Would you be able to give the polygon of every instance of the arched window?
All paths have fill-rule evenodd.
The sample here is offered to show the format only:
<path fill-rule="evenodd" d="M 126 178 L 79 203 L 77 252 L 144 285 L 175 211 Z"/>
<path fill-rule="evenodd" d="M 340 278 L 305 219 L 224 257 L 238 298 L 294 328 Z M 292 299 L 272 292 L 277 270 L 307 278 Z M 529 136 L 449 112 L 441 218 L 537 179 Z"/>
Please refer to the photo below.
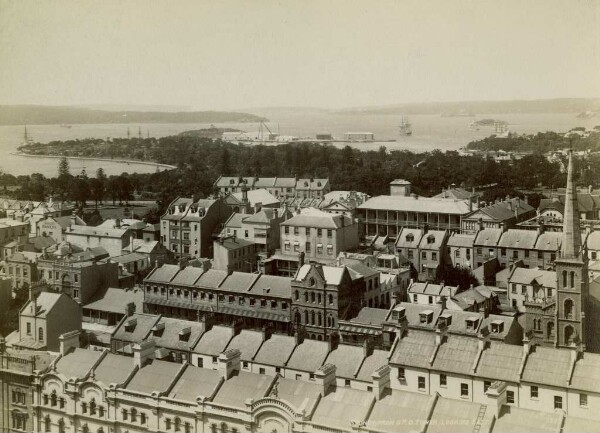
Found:
<path fill-rule="evenodd" d="M 45 431 L 46 432 L 50 432 L 51 430 L 51 420 L 49 415 L 46 415 L 44 419 Z"/>
<path fill-rule="evenodd" d="M 56 391 L 53 391 L 51 394 L 50 400 L 51 402 L 51 406 L 56 406 L 57 404 L 57 398 Z"/>
<path fill-rule="evenodd" d="M 304 324 L 308 324 L 309 320 L 309 315 L 308 311 L 304 311 Z"/>
<path fill-rule="evenodd" d="M 314 292 L 311 292 L 311 302 L 313 302 L 313 304 L 316 300 L 316 296 Z"/>
<path fill-rule="evenodd" d="M 318 326 L 322 326 L 322 314 L 320 311 L 318 314 Z"/>
<path fill-rule="evenodd" d="M 322 341 L 322 336 L 319 334 L 317 337 L 318 342 L 319 341 Z"/>
<path fill-rule="evenodd" d="M 327 325 L 328 327 L 332 327 L 332 320 L 331 316 L 328 316 L 327 319 Z"/>
<path fill-rule="evenodd" d="M 554 338 L 555 337 L 554 330 L 554 322 L 548 322 L 547 327 L 547 338 L 550 339 Z"/>
<path fill-rule="evenodd" d="M 103 427 L 99 427 L 97 430 L 97 433 L 104 433 Z"/>
<path fill-rule="evenodd" d="M 176 417 L 174 420 L 174 428 L 175 432 L 179 432 L 180 431 L 180 427 L 181 421 L 179 417 Z"/>
<path fill-rule="evenodd" d="M 575 273 L 576 272 L 572 271 L 570 273 L 570 288 L 574 289 L 575 287 Z"/>
<path fill-rule="evenodd" d="M 564 341 L 567 345 L 572 343 L 573 342 L 574 332 L 573 327 L 572 327 L 569 325 L 564 328 Z"/>
<path fill-rule="evenodd" d="M 328 295 L 328 300 L 329 304 L 333 304 L 333 295 L 331 294 Z"/>
<path fill-rule="evenodd" d="M 295 300 L 299 300 L 299 293 L 297 289 L 294 293 L 294 296 Z"/>
<path fill-rule="evenodd" d="M 311 325 L 315 325 L 315 312 L 313 311 L 311 311 Z"/>
<path fill-rule="evenodd" d="M 222 424 L 221 422 L 221 432 L 223 433 L 227 433 L 227 424 L 223 422 Z"/>
<path fill-rule="evenodd" d="M 308 292 L 304 292 L 304 302 L 308 302 Z"/>
<path fill-rule="evenodd" d="M 89 428 L 87 423 L 83 424 L 82 428 L 82 432 L 85 433 L 89 433 Z"/>
<path fill-rule="evenodd" d="M 573 319 L 574 309 L 574 305 L 572 300 L 567 298 L 564 302 L 564 317 L 567 319 Z"/>
<path fill-rule="evenodd" d="M 296 311 L 295 314 L 295 322 L 298 326 L 301 322 L 301 315 L 299 311 Z"/>
<path fill-rule="evenodd" d="M 92 398 L 89 405 L 91 415 L 95 415 L 96 411 L 96 406 L 95 399 Z"/>
<path fill-rule="evenodd" d="M 59 433 L 65 433 L 65 423 L 63 418 L 60 418 L 58 422 Z"/>
<path fill-rule="evenodd" d="M 131 411 L 131 418 L 132 422 L 136 422 L 137 418 L 137 410 L 134 408 L 132 408 Z"/>
<path fill-rule="evenodd" d="M 322 302 L 322 297 L 321 293 L 318 293 L 317 296 L 317 300 L 318 304 L 321 304 Z"/>
<path fill-rule="evenodd" d="M 562 274 L 563 284 L 563 288 L 566 288 L 567 286 L 567 271 L 565 270 L 563 270 Z"/>

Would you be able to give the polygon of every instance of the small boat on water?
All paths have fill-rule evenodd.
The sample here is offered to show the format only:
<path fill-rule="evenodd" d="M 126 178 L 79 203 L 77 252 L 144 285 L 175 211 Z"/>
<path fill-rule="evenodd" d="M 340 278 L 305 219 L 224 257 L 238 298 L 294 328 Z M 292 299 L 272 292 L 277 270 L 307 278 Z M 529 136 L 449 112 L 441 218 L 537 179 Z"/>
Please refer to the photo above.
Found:
<path fill-rule="evenodd" d="M 73 125 L 65 124 L 61 124 L 60 127 L 65 128 L 71 128 L 72 126 Z"/>

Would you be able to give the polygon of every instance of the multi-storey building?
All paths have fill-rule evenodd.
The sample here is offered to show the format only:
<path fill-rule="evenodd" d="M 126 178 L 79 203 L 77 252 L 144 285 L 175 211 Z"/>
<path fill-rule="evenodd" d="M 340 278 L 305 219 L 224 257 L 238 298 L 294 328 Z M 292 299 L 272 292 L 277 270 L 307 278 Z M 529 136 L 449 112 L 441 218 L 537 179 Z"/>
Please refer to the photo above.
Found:
<path fill-rule="evenodd" d="M 256 244 L 257 252 L 267 256 L 272 254 L 280 245 L 280 224 L 284 221 L 291 217 L 291 213 L 285 209 L 273 208 L 275 209 L 263 208 L 253 214 L 233 213 L 225 223 L 224 228 L 221 235 L 232 235 L 245 240 L 250 241 Z"/>
<path fill-rule="evenodd" d="M 76 225 L 85 226 L 86 224 L 79 216 L 72 214 L 73 215 L 61 216 L 50 216 L 46 215 L 43 219 L 37 220 L 34 234 L 37 236 L 48 236 L 54 239 L 58 243 L 63 241 L 66 233 L 72 225 Z"/>
<path fill-rule="evenodd" d="M 29 233 L 29 229 L 30 227 L 28 222 L 21 219 L 3 218 L 0 221 L 0 259 L 3 260 L 9 255 L 15 252 L 15 248 L 6 248 L 7 244 L 14 243 L 16 246 L 16 251 L 22 250 L 25 244 L 27 244 Z"/>
<path fill-rule="evenodd" d="M 451 233 L 447 241 L 447 252 L 450 264 L 455 267 L 470 269 L 474 269 L 474 246 L 476 234 L 465 234 Z"/>
<path fill-rule="evenodd" d="M 327 336 L 337 330 L 339 320 L 351 317 L 359 311 L 364 295 L 364 285 L 362 276 L 354 280 L 346 267 L 339 267 L 325 266 L 318 264 L 305 264 L 300 267 L 291 284 L 292 296 L 292 316 L 295 329 L 302 329 L 312 339 L 327 339 Z"/>
<path fill-rule="evenodd" d="M 396 250 L 401 256 L 406 257 L 418 273 L 419 280 L 426 281 L 435 281 L 439 266 L 447 264 L 449 261 L 446 245 L 449 235 L 448 230 L 430 230 L 426 224 L 422 229 L 412 229 L 402 228 L 396 239 Z"/>
<path fill-rule="evenodd" d="M 507 296 L 509 305 L 521 312 L 525 312 L 526 304 L 532 303 L 543 304 L 548 302 L 554 298 L 556 294 L 556 272 L 537 269 L 533 268 L 514 267 L 510 272 L 507 282 Z M 538 326 L 530 328 L 538 331 Z M 543 328 L 539 325 L 539 332 Z"/>
<path fill-rule="evenodd" d="M 329 179 L 325 178 L 321 179 L 311 178 L 288 178 L 276 177 L 272 178 L 250 177 L 230 177 L 220 176 L 214 184 L 214 189 L 223 195 L 230 193 L 237 193 L 242 191 L 243 187 L 251 190 L 258 189 L 265 189 L 271 194 L 279 199 L 283 199 L 296 197 L 303 198 L 323 198 L 330 190 Z"/>
<path fill-rule="evenodd" d="M 301 210 L 281 224 L 280 230 L 281 248 L 276 254 L 265 261 L 265 269 L 270 273 L 286 276 L 293 276 L 298 269 L 300 261 L 299 255 L 303 254 L 304 260 L 318 262 L 324 264 L 333 264 L 341 251 L 351 251 L 358 247 L 358 223 L 348 216 L 340 214 L 330 214 L 314 208 L 308 208 Z"/>
<path fill-rule="evenodd" d="M 84 250 L 100 247 L 104 248 L 108 252 L 110 256 L 118 256 L 122 254 L 122 250 L 128 246 L 132 238 L 133 230 L 128 228 L 116 227 L 117 228 L 71 225 L 64 234 L 65 241 Z"/>
<path fill-rule="evenodd" d="M 477 231 L 482 224 L 484 228 L 500 228 L 502 224 L 506 228 L 513 228 L 516 224 L 529 219 L 536 215 L 536 210 L 526 202 L 517 197 L 513 198 L 508 197 L 504 200 L 499 200 L 486 206 L 480 207 L 467 214 L 462 217 L 462 231 L 465 233 L 473 233 Z"/>
<path fill-rule="evenodd" d="M 5 275 L 12 280 L 12 284 L 15 289 L 23 287 L 31 287 L 32 283 L 38 280 L 37 262 L 38 258 L 41 254 L 39 253 L 23 251 L 15 253 L 9 256 L 5 260 Z"/>
<path fill-rule="evenodd" d="M 110 287 L 119 287 L 119 264 L 106 259 L 98 260 L 91 260 L 86 257 L 82 260 L 75 256 L 58 256 L 45 254 L 38 258 L 37 268 L 40 281 L 46 284 L 53 291 L 66 294 L 82 304 L 88 303 L 95 294 Z"/>
<path fill-rule="evenodd" d="M 472 209 L 472 204 L 467 200 L 457 200 L 442 198 L 419 197 L 415 195 L 403 195 L 406 188 L 404 185 L 398 195 L 394 194 L 395 189 L 392 181 L 392 194 L 388 196 L 379 196 L 371 198 L 359 206 L 357 215 L 362 225 L 362 236 L 387 236 L 395 240 L 402 228 L 415 228 L 419 229 L 427 226 L 431 229 L 437 230 L 460 231 L 461 227 L 461 218 L 469 213 Z"/>
<path fill-rule="evenodd" d="M 161 229 L 162 243 L 178 258 L 196 258 L 212 256 L 213 237 L 221 231 L 222 225 L 232 213 L 230 208 L 224 203 L 223 199 L 202 199 L 195 201 L 191 198 L 178 198 L 169 205 L 166 213 L 161 218 Z"/>
<path fill-rule="evenodd" d="M 252 272 L 258 270 L 257 249 L 255 243 L 247 240 L 238 238 L 234 235 L 229 237 L 225 237 L 221 236 L 219 240 L 214 241 L 214 256 L 212 268 L 216 270 L 223 270 L 229 273 L 236 271 Z"/>

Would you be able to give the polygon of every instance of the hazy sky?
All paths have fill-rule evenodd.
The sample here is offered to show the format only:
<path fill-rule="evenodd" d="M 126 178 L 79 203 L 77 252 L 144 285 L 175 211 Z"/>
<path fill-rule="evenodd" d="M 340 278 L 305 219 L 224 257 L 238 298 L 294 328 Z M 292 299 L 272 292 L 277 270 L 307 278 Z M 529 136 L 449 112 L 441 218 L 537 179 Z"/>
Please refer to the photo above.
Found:
<path fill-rule="evenodd" d="M 306 106 L 339 107 L 394 104 L 403 102 L 600 96 L 600 0 L 534 1 L 525 0 L 353 1 L 302 0 L 176 1 L 0 0 L 0 104 L 163 104 L 186 105 L 199 109 L 228 109 L 271 106 Z"/>

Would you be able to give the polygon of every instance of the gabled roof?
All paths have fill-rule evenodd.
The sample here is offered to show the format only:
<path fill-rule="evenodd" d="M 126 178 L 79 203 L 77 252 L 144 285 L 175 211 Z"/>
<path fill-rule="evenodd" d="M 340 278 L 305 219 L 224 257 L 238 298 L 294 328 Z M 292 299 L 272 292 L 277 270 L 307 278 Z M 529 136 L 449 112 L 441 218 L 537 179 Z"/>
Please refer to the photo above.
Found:
<path fill-rule="evenodd" d="M 156 347 L 187 351 L 198 341 L 204 330 L 204 324 L 200 322 L 169 318 L 165 317 L 161 317 L 159 321 L 154 326 L 151 332 L 145 340 L 154 340 L 156 343 Z"/>
<path fill-rule="evenodd" d="M 219 286 L 228 275 L 229 274 L 225 271 L 210 269 L 208 271 L 204 272 L 196 282 L 195 286 L 199 287 L 216 288 Z"/>
<path fill-rule="evenodd" d="M 222 352 L 223 352 L 229 343 L 233 336 L 233 330 L 229 327 L 216 325 L 209 330 L 204 332 L 197 344 L 193 349 L 194 353 L 211 356 L 217 356 Z"/>
<path fill-rule="evenodd" d="M 563 232 L 545 232 L 537 237 L 534 249 L 539 250 L 555 252 L 560 250 L 562 244 L 563 236 Z"/>
<path fill-rule="evenodd" d="M 352 429 L 351 421 L 363 422 L 367 416 L 374 398 L 373 394 L 367 391 L 348 388 L 342 388 L 338 387 L 335 393 L 330 393 L 322 397 L 312 417 L 311 421 L 316 424 L 339 430 L 347 431 Z"/>
<path fill-rule="evenodd" d="M 513 199 L 506 200 L 496 203 L 488 204 L 490 205 L 477 209 L 465 217 L 470 218 L 479 214 L 485 214 L 492 220 L 500 222 L 509 220 L 515 217 L 515 214 L 520 215 L 534 211 L 534 208 L 524 201 L 517 198 L 511 198 Z"/>
<path fill-rule="evenodd" d="M 259 203 L 264 206 L 267 206 L 280 203 L 279 199 L 274 196 L 268 191 L 265 189 L 255 189 L 247 191 L 247 196 L 249 204 L 252 206 Z M 231 195 L 241 201 L 243 197 L 243 192 L 238 192 Z"/>
<path fill-rule="evenodd" d="M 263 342 L 263 333 L 258 331 L 248 330 L 242 330 L 239 334 L 233 337 L 227 346 L 225 350 L 236 349 L 240 350 L 241 354 L 240 360 L 245 361 L 252 361 Z"/>
<path fill-rule="evenodd" d="M 588 352 L 584 352 L 579 355 L 578 361 L 576 361 L 571 380 L 570 387 L 577 390 L 597 392 L 598 388 L 598 383 L 600 383 L 600 354 L 597 354 Z"/>
<path fill-rule="evenodd" d="M 272 297 L 279 297 L 287 299 L 291 299 L 291 278 L 271 275 L 261 275 L 252 287 L 250 291 L 251 294 L 266 295 Z"/>
<path fill-rule="evenodd" d="M 362 346 L 356 346 L 343 344 L 339 344 L 336 349 L 332 350 L 328 355 L 324 363 L 325 364 L 332 364 L 336 366 L 336 376 L 347 379 L 352 379 L 360 367 L 364 358 L 364 352 Z"/>
<path fill-rule="evenodd" d="M 68 378 L 82 379 L 88 374 L 91 369 L 98 361 L 104 352 L 88 350 L 77 348 L 74 351 L 59 359 L 56 365 L 56 371 Z"/>
<path fill-rule="evenodd" d="M 178 272 L 171 280 L 171 284 L 176 285 L 182 285 L 193 286 L 203 273 L 204 272 L 202 268 L 191 266 L 187 266 Z"/>
<path fill-rule="evenodd" d="M 239 213 L 233 213 L 225 223 L 224 226 L 226 228 L 241 228 L 243 220 L 249 216 L 247 214 Z"/>
<path fill-rule="evenodd" d="M 72 235 L 85 236 L 105 237 L 110 238 L 122 238 L 128 235 L 130 228 L 116 228 L 98 227 L 88 226 L 72 225 L 69 231 L 65 233 L 68 236 Z"/>
<path fill-rule="evenodd" d="M 477 367 L 476 375 L 483 378 L 489 379 L 506 381 L 515 383 L 519 382 L 519 374 L 520 368 L 523 358 L 523 347 L 518 345 L 511 345 L 498 342 L 492 341 L 487 348 L 483 351 Z"/>
<path fill-rule="evenodd" d="M 408 287 L 408 292 L 411 293 L 427 295 L 434 296 L 444 296 L 449 297 L 452 292 L 456 292 L 457 288 L 458 287 L 437 284 L 426 282 L 414 282 Z"/>
<path fill-rule="evenodd" d="M 251 273 L 239 272 L 236 271 L 226 277 L 219 287 L 222 290 L 236 292 L 247 292 L 257 279 L 260 275 Z"/>
<path fill-rule="evenodd" d="M 296 190 L 308 190 L 306 189 L 315 190 L 322 190 L 328 185 L 329 181 L 327 178 L 316 178 L 311 179 L 307 178 L 302 178 L 297 180 L 296 185 Z"/>
<path fill-rule="evenodd" d="M 221 373 L 215 370 L 202 368 L 191 365 L 188 365 L 184 372 L 177 380 L 168 394 L 168 398 L 191 402 L 195 402 L 198 396 L 208 397 L 213 395 L 214 391 L 221 381 L 222 377 Z"/>
<path fill-rule="evenodd" d="M 478 232 L 475 241 L 474 246 L 487 246 L 496 247 L 503 233 L 502 229 L 491 228 L 487 228 Z"/>
<path fill-rule="evenodd" d="M 538 236 L 537 231 L 529 230 L 514 229 L 510 229 L 503 233 L 498 243 L 499 247 L 507 248 L 520 249 L 534 249 L 536 242 Z"/>
<path fill-rule="evenodd" d="M 241 370 L 240 372 L 223 383 L 219 388 L 213 400 L 214 403 L 240 409 L 246 410 L 246 405 L 245 403 L 247 399 L 257 400 L 266 396 L 267 391 L 273 380 L 272 376 L 249 373 Z"/>
<path fill-rule="evenodd" d="M 94 376 L 96 380 L 101 382 L 108 386 L 112 383 L 119 384 L 123 384 L 131 374 L 135 368 L 133 358 L 125 357 L 108 352 L 99 364 L 94 368 Z"/>
<path fill-rule="evenodd" d="M 21 310 L 22 314 L 29 316 L 34 316 L 42 318 L 47 316 L 47 315 L 54 307 L 62 296 L 66 299 L 71 300 L 71 298 L 66 295 L 61 293 L 47 292 L 41 292 L 34 301 L 29 301 Z M 34 306 L 36 307 L 34 310 Z"/>
<path fill-rule="evenodd" d="M 559 349 L 536 346 L 528 356 L 522 376 L 523 382 L 528 382 L 563 387 L 567 385 L 568 378 L 571 360 L 571 351 L 567 349 Z"/>
<path fill-rule="evenodd" d="M 155 269 L 146 277 L 145 281 L 149 282 L 164 283 L 169 283 L 175 276 L 180 270 L 180 266 L 176 265 L 165 264 Z"/>
<path fill-rule="evenodd" d="M 302 343 L 296 346 L 288 362 L 287 367 L 296 370 L 313 372 L 324 364 L 326 358 L 329 351 L 329 346 L 327 342 L 309 339 L 305 339 Z"/>
<path fill-rule="evenodd" d="M 445 230 L 430 230 L 423 234 L 419 245 L 421 249 L 434 250 L 438 250 L 442 248 L 448 232 Z"/>
<path fill-rule="evenodd" d="M 344 267 L 323 266 L 321 268 L 325 279 L 327 284 L 336 286 L 341 284 L 344 274 L 349 271 Z M 304 281 L 312 267 L 312 264 L 305 264 L 299 268 L 296 275 L 294 279 L 296 281 Z"/>
<path fill-rule="evenodd" d="M 557 288 L 557 283 L 556 272 L 536 269 L 532 268 L 515 268 L 508 282 L 511 283 L 530 285 L 535 282 L 544 287 Z"/>
<path fill-rule="evenodd" d="M 440 198 L 460 200 L 465 200 L 471 197 L 477 197 L 478 194 L 473 193 L 462 188 L 451 188 L 441 191 L 443 192 L 432 197 L 435 198 Z"/>
<path fill-rule="evenodd" d="M 159 315 L 144 314 L 145 313 L 138 312 L 126 318 L 124 322 L 122 322 L 113 335 L 113 339 L 134 343 L 138 343 L 147 337 L 153 327 L 158 321 L 160 317 Z"/>
<path fill-rule="evenodd" d="M 186 366 L 181 364 L 157 360 L 153 360 L 151 363 L 141 368 L 126 385 L 125 389 L 139 392 L 149 394 L 156 391 L 162 393 L 167 391 L 180 370 Z"/>
<path fill-rule="evenodd" d="M 398 340 L 398 344 L 394 350 L 390 359 L 390 364 L 397 364 L 402 366 L 422 368 L 430 368 L 430 360 L 434 353 L 436 345 L 436 338 L 435 333 L 424 331 L 408 329 L 403 337 Z"/>
<path fill-rule="evenodd" d="M 417 248 L 420 242 L 424 232 L 420 229 L 403 228 L 400 232 L 397 237 L 396 246 L 398 248 Z"/>
<path fill-rule="evenodd" d="M 273 334 L 269 339 L 264 341 L 264 342 L 256 354 L 253 362 L 275 366 L 284 366 L 290 357 L 296 346 L 295 338 L 290 336 Z"/>
<path fill-rule="evenodd" d="M 460 247 L 473 248 L 476 236 L 475 234 L 462 234 L 452 233 L 450 237 L 448 238 L 447 243 L 447 247 Z"/>
<path fill-rule="evenodd" d="M 462 374 L 470 374 L 476 357 L 478 352 L 478 340 L 475 338 L 457 335 L 447 338 L 439 348 L 434 361 L 432 368 L 439 371 Z"/>
<path fill-rule="evenodd" d="M 375 349 L 370 355 L 364 358 L 360 369 L 356 375 L 356 379 L 361 381 L 368 382 L 372 382 L 372 376 L 375 371 L 384 366 L 388 365 L 387 357 L 389 352 L 384 350 Z"/>

